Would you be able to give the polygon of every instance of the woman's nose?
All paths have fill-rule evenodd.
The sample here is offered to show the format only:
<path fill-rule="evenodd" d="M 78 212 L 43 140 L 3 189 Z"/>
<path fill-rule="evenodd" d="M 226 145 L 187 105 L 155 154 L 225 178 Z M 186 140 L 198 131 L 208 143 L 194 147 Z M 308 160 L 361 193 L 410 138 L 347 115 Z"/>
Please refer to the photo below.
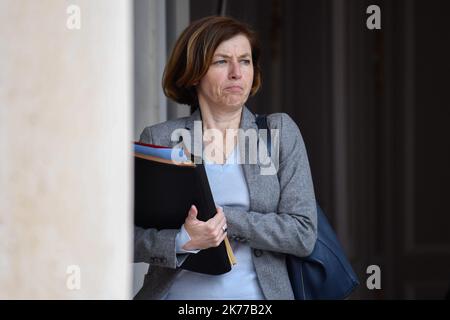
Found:
<path fill-rule="evenodd" d="M 231 62 L 230 64 L 230 68 L 229 75 L 231 79 L 240 79 L 242 76 L 240 68 L 240 66 L 239 62 Z"/>

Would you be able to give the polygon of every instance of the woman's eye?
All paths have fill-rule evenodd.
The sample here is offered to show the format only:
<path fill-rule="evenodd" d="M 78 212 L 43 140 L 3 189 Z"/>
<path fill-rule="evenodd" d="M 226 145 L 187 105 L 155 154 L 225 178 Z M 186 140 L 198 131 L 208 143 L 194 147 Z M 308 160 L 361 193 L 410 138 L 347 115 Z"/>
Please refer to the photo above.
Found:
<path fill-rule="evenodd" d="M 219 60 L 213 63 L 218 65 L 222 64 L 225 64 L 226 62 L 226 60 Z"/>
<path fill-rule="evenodd" d="M 242 62 L 246 65 L 250 65 L 251 63 L 251 61 L 247 59 L 240 61 Z"/>

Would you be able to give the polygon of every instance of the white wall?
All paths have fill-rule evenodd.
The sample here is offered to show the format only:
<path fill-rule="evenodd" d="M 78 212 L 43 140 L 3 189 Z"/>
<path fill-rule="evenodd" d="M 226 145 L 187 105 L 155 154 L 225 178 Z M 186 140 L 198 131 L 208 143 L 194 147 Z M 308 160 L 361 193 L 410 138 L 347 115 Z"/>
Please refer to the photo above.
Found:
<path fill-rule="evenodd" d="M 99 298 L 126 299 L 131 297 L 131 272 L 130 265 L 132 249 L 131 162 L 130 142 L 132 138 L 132 125 L 131 2 L 104 0 L 55 1 L 1 0 L 0 5 L 0 257 L 0 299 L 84 299 Z M 69 30 L 66 26 L 67 15 L 66 10 L 69 4 L 78 4 L 81 10 L 81 30 Z M 77 274 L 68 275 L 66 271 L 69 265 L 80 266 L 80 290 L 70 290 L 68 286 Z"/>

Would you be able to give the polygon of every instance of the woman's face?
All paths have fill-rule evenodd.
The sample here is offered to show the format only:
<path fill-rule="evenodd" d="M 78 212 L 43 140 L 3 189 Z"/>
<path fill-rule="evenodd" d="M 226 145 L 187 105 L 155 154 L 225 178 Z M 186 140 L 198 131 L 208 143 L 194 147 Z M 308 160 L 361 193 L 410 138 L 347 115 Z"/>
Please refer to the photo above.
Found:
<path fill-rule="evenodd" d="M 212 63 L 209 68 L 207 73 L 200 81 L 197 87 L 197 92 L 200 105 L 207 105 L 211 107 L 234 109 L 238 107 L 242 107 L 248 98 L 252 86 L 254 74 L 251 47 L 249 41 L 245 35 L 238 35 L 221 43 L 216 50 L 213 56 Z"/>

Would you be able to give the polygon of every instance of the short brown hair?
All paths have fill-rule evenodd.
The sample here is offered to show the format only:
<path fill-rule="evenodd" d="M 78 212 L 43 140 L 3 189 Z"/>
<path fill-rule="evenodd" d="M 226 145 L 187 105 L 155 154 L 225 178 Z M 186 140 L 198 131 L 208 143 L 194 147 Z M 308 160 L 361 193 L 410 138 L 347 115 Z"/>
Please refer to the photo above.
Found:
<path fill-rule="evenodd" d="M 248 38 L 252 51 L 252 59 L 254 71 L 254 77 L 250 95 L 253 96 L 259 90 L 261 83 L 261 73 L 259 65 L 260 49 L 255 32 L 247 25 L 232 18 L 220 16 L 209 16 L 193 22 L 184 30 L 177 40 L 165 67 L 162 84 L 165 95 L 178 103 L 193 106 L 198 105 L 198 100 L 195 85 L 207 72 L 211 63 L 215 51 L 222 42 L 230 39 L 239 34 L 242 34 Z"/>

